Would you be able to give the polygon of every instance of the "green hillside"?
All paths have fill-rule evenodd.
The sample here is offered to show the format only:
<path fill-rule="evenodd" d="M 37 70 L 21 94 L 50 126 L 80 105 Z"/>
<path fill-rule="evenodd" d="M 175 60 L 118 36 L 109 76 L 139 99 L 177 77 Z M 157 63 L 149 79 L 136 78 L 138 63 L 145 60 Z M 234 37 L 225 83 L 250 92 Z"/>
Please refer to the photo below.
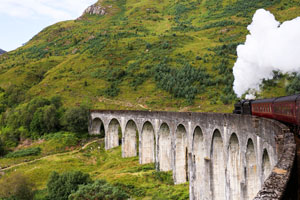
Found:
<path fill-rule="evenodd" d="M 21 48 L 5 54 L 0 57 L 0 85 L 5 91 L 14 86 L 24 97 L 17 101 L 16 105 L 26 102 L 36 96 L 50 97 L 55 96 L 62 96 L 64 106 L 74 106 L 86 101 L 92 108 L 105 109 L 136 109 L 190 111 L 207 111 L 230 112 L 236 97 L 232 90 L 233 77 L 232 68 L 236 58 L 236 46 L 240 43 L 244 42 L 247 31 L 246 27 L 251 21 L 252 16 L 257 8 L 265 8 L 269 10 L 281 21 L 290 20 L 300 15 L 300 3 L 295 0 L 263 0 L 246 1 L 242 0 L 204 0 L 168 1 L 162 0 L 156 1 L 134 0 L 102 0 L 97 3 L 106 10 L 106 15 L 94 15 L 86 14 L 77 20 L 58 23 L 43 30 Z M 280 90 L 275 94 L 285 94 L 285 89 Z"/>
<path fill-rule="evenodd" d="M 185 0 L 178 1 L 164 0 L 147 1 L 143 0 L 100 0 L 95 5 L 103 10 L 104 15 L 93 15 L 87 13 L 75 20 L 57 23 L 43 30 L 23 46 L 14 51 L 0 55 L 0 169 L 7 168 L 0 172 L 0 187 L 0 200 L 9 191 L 8 182 L 13 189 L 16 183 L 26 180 L 18 175 L 19 172 L 34 183 L 35 199 L 43 199 L 50 194 L 47 182 L 52 171 L 65 172 L 79 170 L 90 175 L 93 180 L 106 179 L 111 185 L 103 184 L 113 190 L 120 188 L 134 199 L 188 199 L 188 184 L 173 185 L 171 172 L 156 172 L 153 164 L 145 165 L 138 165 L 138 157 L 128 158 L 121 158 L 121 147 L 104 152 L 103 139 L 93 143 L 88 142 L 92 139 L 87 134 L 87 121 L 88 109 L 115 109 L 220 112 L 231 112 L 237 98 L 232 89 L 233 79 L 232 68 L 236 59 L 236 46 L 244 41 L 248 33 L 247 28 L 255 11 L 260 8 L 270 10 L 280 22 L 300 16 L 300 3 L 296 0 Z M 262 80 L 260 97 L 271 97 L 300 92 L 300 74 L 287 75 L 275 71 L 273 80 Z M 89 183 L 88 187 L 95 187 L 94 183 Z"/>

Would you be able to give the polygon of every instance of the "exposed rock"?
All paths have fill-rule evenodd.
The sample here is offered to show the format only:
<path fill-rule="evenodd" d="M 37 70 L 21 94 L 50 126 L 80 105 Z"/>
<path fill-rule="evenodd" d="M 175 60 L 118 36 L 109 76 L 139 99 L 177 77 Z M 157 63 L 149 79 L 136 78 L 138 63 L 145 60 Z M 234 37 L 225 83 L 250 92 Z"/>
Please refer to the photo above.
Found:
<path fill-rule="evenodd" d="M 1 49 L 0 50 L 0 55 L 5 53 L 7 52 Z"/>
<path fill-rule="evenodd" d="M 107 8 L 111 8 L 112 6 L 105 7 L 100 5 L 101 4 L 97 3 L 95 4 L 90 6 L 85 10 L 83 14 L 79 19 L 86 14 L 93 15 L 99 15 L 101 16 L 107 14 Z"/>

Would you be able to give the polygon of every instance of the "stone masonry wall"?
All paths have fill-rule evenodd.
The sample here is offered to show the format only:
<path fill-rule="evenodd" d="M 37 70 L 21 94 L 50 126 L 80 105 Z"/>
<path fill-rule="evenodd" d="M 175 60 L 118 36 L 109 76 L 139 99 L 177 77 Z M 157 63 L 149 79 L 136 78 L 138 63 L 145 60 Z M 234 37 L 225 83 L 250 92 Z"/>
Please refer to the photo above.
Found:
<path fill-rule="evenodd" d="M 190 199 L 214 199 L 218 200 L 249 199 L 282 199 L 286 187 L 290 177 L 295 155 L 295 144 L 293 136 L 285 126 L 277 121 L 250 116 L 229 114 L 205 113 L 154 112 L 142 111 L 110 111 L 92 110 L 90 114 L 90 122 L 89 129 L 91 134 L 97 134 L 100 125 L 103 124 L 105 134 L 106 150 L 119 145 L 118 135 L 122 135 L 122 153 L 123 157 L 135 156 L 138 151 L 141 164 L 155 162 L 158 170 L 165 171 L 172 170 L 175 185 L 189 181 L 190 189 Z"/>

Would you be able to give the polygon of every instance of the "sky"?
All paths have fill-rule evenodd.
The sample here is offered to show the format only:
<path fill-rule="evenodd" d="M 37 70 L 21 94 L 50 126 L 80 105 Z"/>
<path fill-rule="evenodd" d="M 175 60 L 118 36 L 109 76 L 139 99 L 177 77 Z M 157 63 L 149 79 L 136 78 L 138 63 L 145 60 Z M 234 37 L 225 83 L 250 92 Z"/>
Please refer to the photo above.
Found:
<path fill-rule="evenodd" d="M 96 2 L 98 0 L 0 0 L 0 48 L 6 51 L 10 51 L 15 49 L 21 46 L 46 27 L 60 21 L 75 19 L 81 15 L 86 8 Z"/>

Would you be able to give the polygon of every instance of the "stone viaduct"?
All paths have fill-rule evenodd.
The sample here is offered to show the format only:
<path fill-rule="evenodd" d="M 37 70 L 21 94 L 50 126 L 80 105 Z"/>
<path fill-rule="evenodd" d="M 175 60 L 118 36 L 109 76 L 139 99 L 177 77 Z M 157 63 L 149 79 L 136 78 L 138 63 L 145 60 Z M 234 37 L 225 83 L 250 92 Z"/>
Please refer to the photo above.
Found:
<path fill-rule="evenodd" d="M 154 112 L 142 111 L 118 111 L 92 110 L 90 113 L 89 134 L 99 134 L 101 125 L 105 132 L 105 148 L 108 149 L 116 147 L 122 144 L 122 157 L 139 156 L 139 164 L 155 163 L 157 170 L 164 171 L 172 170 L 175 184 L 179 184 L 189 181 L 190 199 L 209 200 L 266 199 L 282 199 L 290 176 L 295 156 L 295 144 L 293 136 L 285 126 L 277 121 L 250 116 L 242 115 L 207 113 Z"/>

